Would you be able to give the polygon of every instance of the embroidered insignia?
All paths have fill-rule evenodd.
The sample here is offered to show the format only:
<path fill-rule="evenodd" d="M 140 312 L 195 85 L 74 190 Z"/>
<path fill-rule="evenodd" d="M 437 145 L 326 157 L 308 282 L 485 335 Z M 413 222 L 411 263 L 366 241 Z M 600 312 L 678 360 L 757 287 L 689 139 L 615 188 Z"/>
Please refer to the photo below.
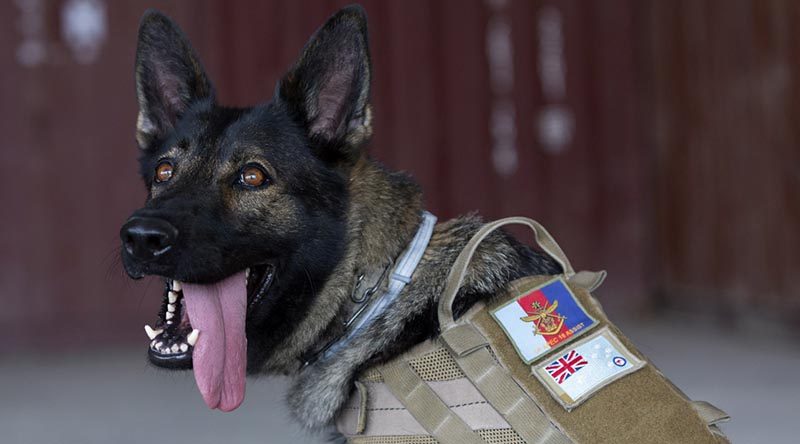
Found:
<path fill-rule="evenodd" d="M 556 400 L 569 410 L 579 405 L 603 387 L 618 379 L 643 367 L 645 363 L 629 352 L 613 333 L 608 328 L 604 328 L 571 346 L 566 353 L 561 353 L 533 368 L 534 375 L 545 385 Z"/>
<path fill-rule="evenodd" d="M 548 307 L 545 302 L 544 308 L 537 300 L 533 302 L 529 310 L 525 310 L 529 315 L 520 319 L 525 322 L 531 322 L 535 325 L 534 334 L 551 335 L 557 334 L 564 325 L 565 317 L 553 312 L 558 306 L 557 300 Z"/>
<path fill-rule="evenodd" d="M 568 342 L 597 324 L 597 321 L 588 314 L 565 283 L 562 278 L 556 278 L 514 299 L 492 311 L 492 315 L 506 333 L 524 362 L 529 364 L 559 346 Z"/>

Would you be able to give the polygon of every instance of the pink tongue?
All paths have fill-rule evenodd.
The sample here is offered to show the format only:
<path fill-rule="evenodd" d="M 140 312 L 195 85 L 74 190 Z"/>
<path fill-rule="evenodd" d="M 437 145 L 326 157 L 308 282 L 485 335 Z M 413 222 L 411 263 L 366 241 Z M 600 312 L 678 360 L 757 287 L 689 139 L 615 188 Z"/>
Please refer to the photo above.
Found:
<path fill-rule="evenodd" d="M 245 272 L 240 272 L 214 284 L 204 285 L 184 283 L 182 287 L 189 319 L 193 328 L 200 330 L 199 337 L 193 351 L 193 366 L 196 382 L 206 404 L 212 409 L 217 408 L 225 412 L 235 410 L 243 401 L 245 389 L 246 356 L 245 313 L 247 293 Z"/>

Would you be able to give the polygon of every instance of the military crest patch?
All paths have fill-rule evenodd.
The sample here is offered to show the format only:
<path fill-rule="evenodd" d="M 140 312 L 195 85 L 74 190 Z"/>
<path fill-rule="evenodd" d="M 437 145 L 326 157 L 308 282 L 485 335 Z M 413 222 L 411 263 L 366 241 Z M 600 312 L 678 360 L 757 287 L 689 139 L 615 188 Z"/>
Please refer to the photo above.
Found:
<path fill-rule="evenodd" d="M 589 315 L 560 276 L 514 299 L 492 311 L 492 315 L 508 336 L 522 360 L 528 365 L 561 345 L 565 344 L 596 325 L 597 321 Z"/>

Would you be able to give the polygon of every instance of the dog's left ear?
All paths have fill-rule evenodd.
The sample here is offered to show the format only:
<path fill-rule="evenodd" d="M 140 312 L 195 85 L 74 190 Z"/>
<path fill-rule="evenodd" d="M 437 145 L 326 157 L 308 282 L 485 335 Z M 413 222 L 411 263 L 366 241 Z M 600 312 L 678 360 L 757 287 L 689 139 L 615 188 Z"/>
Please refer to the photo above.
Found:
<path fill-rule="evenodd" d="M 277 91 L 277 98 L 286 104 L 307 129 L 310 138 L 318 155 L 327 160 L 356 159 L 360 153 L 360 148 L 371 134 L 371 112 L 369 101 L 371 66 L 369 51 L 366 13 L 361 6 L 353 5 L 342 9 L 333 16 L 314 34 L 306 45 L 299 60 L 280 82 Z"/>

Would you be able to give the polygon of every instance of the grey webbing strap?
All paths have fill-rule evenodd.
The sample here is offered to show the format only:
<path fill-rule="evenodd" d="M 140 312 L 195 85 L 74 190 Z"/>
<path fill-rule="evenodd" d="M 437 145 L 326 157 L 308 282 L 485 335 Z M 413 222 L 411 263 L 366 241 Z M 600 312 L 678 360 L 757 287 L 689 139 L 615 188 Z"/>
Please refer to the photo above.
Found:
<path fill-rule="evenodd" d="M 456 362 L 466 376 L 476 387 L 484 397 L 505 419 L 514 430 L 518 434 L 528 443 L 545 444 L 567 444 L 573 442 L 555 426 L 529 396 L 513 379 L 510 374 L 495 361 L 486 347 L 488 340 L 472 324 L 460 324 L 442 333 L 442 339 L 450 349 Z"/>
<path fill-rule="evenodd" d="M 411 280 L 412 276 L 423 256 L 432 236 L 437 219 L 433 214 L 423 210 L 420 226 L 410 244 L 399 259 L 390 276 L 389 283 L 385 292 L 373 301 L 360 313 L 343 337 L 325 348 L 320 353 L 323 358 L 327 358 L 337 353 L 348 345 L 356 336 L 391 304 L 396 300 L 400 293 Z"/>
<path fill-rule="evenodd" d="M 487 444 L 479 434 L 470 429 L 465 422 L 452 411 L 430 387 L 419 376 L 405 360 L 380 369 L 386 385 L 421 425 L 441 444 Z"/>
<path fill-rule="evenodd" d="M 713 425 L 730 420 L 730 415 L 708 402 L 704 401 L 692 401 L 692 406 L 704 422 L 708 425 Z"/>
<path fill-rule="evenodd" d="M 410 244 L 398 261 L 394 268 L 390 277 L 390 281 L 386 292 L 366 309 L 366 310 L 354 324 L 352 328 L 352 336 L 379 314 L 383 312 L 387 306 L 393 302 L 404 288 L 408 284 L 428 245 L 432 235 L 437 219 L 433 214 L 423 211 L 421 224 Z"/>
<path fill-rule="evenodd" d="M 474 235 L 460 254 L 453 265 L 448 276 L 445 289 L 440 298 L 438 309 L 438 316 L 440 327 L 442 331 L 453 325 L 453 319 L 452 304 L 462 284 L 469 264 L 480 243 L 494 231 L 504 225 L 515 224 L 525 225 L 534 231 L 536 242 L 541 249 L 560 264 L 564 272 L 565 277 L 569 278 L 575 274 L 574 270 L 563 252 L 556 242 L 543 226 L 534 220 L 522 217 L 511 217 L 491 222 L 485 225 Z"/>

